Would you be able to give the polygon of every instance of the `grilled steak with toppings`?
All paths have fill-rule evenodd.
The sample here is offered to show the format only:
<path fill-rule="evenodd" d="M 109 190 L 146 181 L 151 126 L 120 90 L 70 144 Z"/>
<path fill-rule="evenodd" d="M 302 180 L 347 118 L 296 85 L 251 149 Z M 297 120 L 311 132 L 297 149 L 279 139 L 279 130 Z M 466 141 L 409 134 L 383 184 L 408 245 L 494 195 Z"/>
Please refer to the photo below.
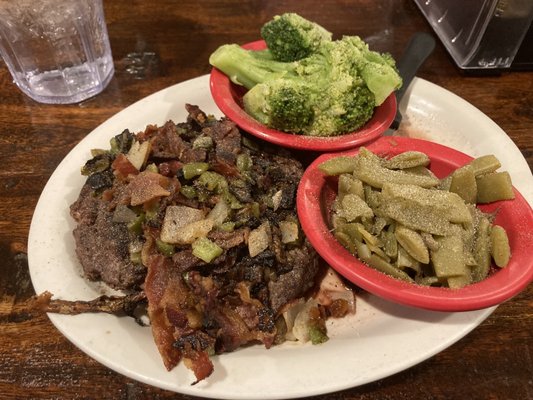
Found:
<path fill-rule="evenodd" d="M 166 367 L 170 370 L 181 360 L 194 372 L 198 382 L 208 376 L 214 369 L 208 355 L 230 351 L 250 342 L 259 342 L 268 347 L 286 340 L 289 327 L 285 313 L 292 305 L 306 303 L 320 268 L 317 256 L 300 229 L 295 208 L 296 189 L 303 171 L 302 165 L 287 153 L 266 151 L 241 133 L 232 121 L 208 116 L 195 106 L 187 105 L 188 117 L 182 124 L 169 121 L 162 126 L 150 126 L 135 135 L 126 130 L 111 139 L 111 150 L 97 151 L 81 170 L 88 178 L 77 200 L 71 207 L 71 214 L 77 223 L 74 233 L 78 258 L 88 279 L 102 281 L 114 288 L 133 292 L 144 291 L 154 338 Z M 313 318 L 320 338 L 325 326 L 322 318 Z M 325 316 L 325 310 L 316 305 L 316 315 Z"/>

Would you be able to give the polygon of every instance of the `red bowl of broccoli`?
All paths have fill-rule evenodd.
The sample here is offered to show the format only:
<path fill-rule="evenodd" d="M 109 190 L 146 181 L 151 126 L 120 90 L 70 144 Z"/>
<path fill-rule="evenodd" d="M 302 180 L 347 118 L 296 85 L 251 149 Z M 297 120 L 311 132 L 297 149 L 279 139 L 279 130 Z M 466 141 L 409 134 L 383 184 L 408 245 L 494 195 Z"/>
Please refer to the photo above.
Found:
<path fill-rule="evenodd" d="M 368 50 L 368 45 L 357 36 L 345 36 L 339 40 L 331 40 L 331 34 L 321 27 L 294 14 L 285 14 L 280 17 L 276 17 L 262 27 L 261 34 L 264 39 L 241 46 L 234 44 L 220 46 L 210 57 L 210 63 L 214 66 L 210 79 L 210 88 L 215 102 L 222 112 L 244 130 L 260 138 L 275 144 L 296 149 L 323 151 L 334 151 L 352 148 L 376 139 L 389 127 L 394 118 L 397 106 L 394 91 L 402 84 L 391 56 Z"/>

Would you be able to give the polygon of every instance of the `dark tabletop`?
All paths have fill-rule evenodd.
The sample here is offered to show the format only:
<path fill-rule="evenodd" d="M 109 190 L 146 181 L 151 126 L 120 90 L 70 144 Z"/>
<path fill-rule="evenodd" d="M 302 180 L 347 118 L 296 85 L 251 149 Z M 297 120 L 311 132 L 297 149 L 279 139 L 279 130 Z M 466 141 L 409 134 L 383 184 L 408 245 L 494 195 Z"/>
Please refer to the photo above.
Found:
<path fill-rule="evenodd" d="M 19 312 L 20 305 L 34 294 L 27 266 L 26 248 L 32 215 L 40 194 L 52 172 L 71 149 L 93 129 L 119 111 L 145 96 L 179 82 L 209 73 L 208 57 L 220 44 L 249 42 L 258 39 L 258 28 L 274 15 L 289 11 L 296 12 L 327 27 L 334 35 L 351 34 L 374 39 L 376 50 L 387 51 L 397 58 L 414 31 L 432 31 L 413 2 L 388 0 L 332 1 L 317 0 L 301 1 L 230 0 L 222 1 L 141 1 L 109 0 L 104 3 L 116 70 L 116 74 L 107 89 L 96 97 L 77 105 L 59 106 L 38 104 L 26 97 L 15 87 L 5 66 L 0 64 L 0 382 L 0 399 L 188 399 L 192 398 L 149 386 L 124 377 L 103 366 L 80 351 L 57 331 L 46 316 Z M 466 337 L 428 360 L 390 377 L 342 392 L 319 396 L 320 399 L 533 399 L 533 285 L 498 308 L 494 313 Z M 447 89 L 468 101 L 496 122 L 516 144 L 531 167 L 533 163 L 533 72 L 515 72 L 492 76 L 467 76 L 456 67 L 440 42 L 434 52 L 419 72 L 419 76 Z"/>

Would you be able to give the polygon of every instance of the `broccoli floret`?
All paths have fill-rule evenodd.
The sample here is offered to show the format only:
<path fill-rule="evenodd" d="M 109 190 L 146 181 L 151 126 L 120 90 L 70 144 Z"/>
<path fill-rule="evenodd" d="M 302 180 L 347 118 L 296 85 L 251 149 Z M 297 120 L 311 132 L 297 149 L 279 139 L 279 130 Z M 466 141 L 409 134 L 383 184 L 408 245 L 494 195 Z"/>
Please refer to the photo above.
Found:
<path fill-rule="evenodd" d="M 244 107 L 247 113 L 263 124 L 283 131 L 316 136 L 332 136 L 356 130 L 362 126 L 372 117 L 375 106 L 379 105 L 396 89 L 400 87 L 401 82 L 392 57 L 368 50 L 368 45 L 357 36 L 346 36 L 339 40 L 325 40 L 308 56 L 296 61 L 284 62 L 275 60 L 271 49 L 260 51 L 245 50 L 236 45 L 225 45 L 216 50 L 210 58 L 211 64 L 229 76 L 232 81 L 249 89 L 243 98 Z"/>
<path fill-rule="evenodd" d="M 306 130 L 314 120 L 314 113 L 313 100 L 314 94 L 308 85 L 298 80 L 276 79 L 255 86 L 246 93 L 243 99 L 245 110 L 255 119 L 267 126 L 288 132 L 301 133 L 305 133 Z"/>
<path fill-rule="evenodd" d="M 357 58 L 357 68 L 359 73 L 372 93 L 375 95 L 375 102 L 376 106 L 381 105 L 390 94 L 401 86 L 402 80 L 395 65 L 395 62 L 391 55 L 387 53 L 381 54 L 377 52 L 369 50 L 368 46 L 359 36 L 345 36 L 341 41 L 352 46 L 360 52 L 361 57 Z"/>
<path fill-rule="evenodd" d="M 280 16 L 276 16 L 270 21 L 263 25 L 261 31 L 261 35 L 276 60 L 288 62 L 299 60 L 310 55 L 317 50 L 323 41 L 331 41 L 332 34 L 321 26 L 302 17 L 294 13 L 285 13 Z"/>

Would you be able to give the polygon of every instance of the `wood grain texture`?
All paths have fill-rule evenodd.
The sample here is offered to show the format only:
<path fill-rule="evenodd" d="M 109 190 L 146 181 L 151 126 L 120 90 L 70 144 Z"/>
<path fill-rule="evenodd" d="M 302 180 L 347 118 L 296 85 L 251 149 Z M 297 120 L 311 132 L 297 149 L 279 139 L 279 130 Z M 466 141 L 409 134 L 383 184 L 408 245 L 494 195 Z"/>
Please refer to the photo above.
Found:
<path fill-rule="evenodd" d="M 329 28 L 337 37 L 343 34 L 357 34 L 371 41 L 373 48 L 399 56 L 413 32 L 431 30 L 412 1 L 391 0 L 283 1 L 236 0 L 180 1 L 103 0 L 117 73 L 108 87 L 101 95 L 76 105 L 60 106 L 38 104 L 27 98 L 15 87 L 5 66 L 0 65 L 0 222 L 0 399 L 194 399 L 136 382 L 111 371 L 85 355 L 64 338 L 43 315 L 30 315 L 18 306 L 34 294 L 29 275 L 25 251 L 32 214 L 40 194 L 49 177 L 66 154 L 94 128 L 119 111 L 143 97 L 171 85 L 209 72 L 208 57 L 219 45 L 230 42 L 245 43 L 258 38 L 258 28 L 275 14 L 294 11 Z M 423 363 L 385 379 L 346 391 L 315 397 L 322 400 L 445 399 L 533 399 L 533 288 L 531 284 L 524 292 L 502 305 L 482 324 L 462 340 Z M 533 163 L 533 72 L 508 73 L 498 76 L 466 76 L 456 68 L 441 43 L 418 75 L 459 95 L 493 119 L 517 145 L 531 167 Z M 145 53 L 144 69 L 135 65 L 135 54 Z"/>

